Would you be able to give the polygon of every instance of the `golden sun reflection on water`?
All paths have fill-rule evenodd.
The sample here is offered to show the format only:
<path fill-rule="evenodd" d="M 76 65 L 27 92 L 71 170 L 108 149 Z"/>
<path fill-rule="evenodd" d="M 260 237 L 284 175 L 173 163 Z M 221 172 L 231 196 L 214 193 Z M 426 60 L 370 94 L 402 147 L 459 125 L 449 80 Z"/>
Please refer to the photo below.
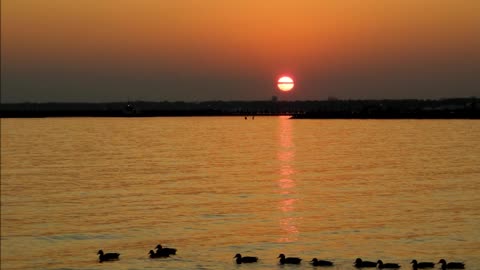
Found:
<path fill-rule="evenodd" d="M 279 202 L 279 208 L 281 212 L 281 216 L 279 223 L 280 228 L 282 231 L 282 235 L 278 241 L 279 242 L 293 242 L 298 240 L 299 231 L 297 225 L 299 218 L 295 216 L 295 206 L 298 200 L 295 196 L 295 191 L 296 183 L 294 179 L 295 170 L 292 164 L 295 158 L 294 144 L 292 138 L 292 132 L 291 121 L 286 117 L 280 117 L 279 134 L 279 148 L 277 156 L 279 164 L 279 178 L 278 182 L 279 190 L 279 194 L 282 196 Z"/>

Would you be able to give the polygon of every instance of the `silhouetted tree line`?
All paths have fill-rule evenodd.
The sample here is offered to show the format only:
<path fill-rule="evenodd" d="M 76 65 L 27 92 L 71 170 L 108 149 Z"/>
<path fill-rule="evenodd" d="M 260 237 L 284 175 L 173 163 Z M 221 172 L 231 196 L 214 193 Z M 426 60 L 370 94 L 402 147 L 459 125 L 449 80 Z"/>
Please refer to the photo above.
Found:
<path fill-rule="evenodd" d="M 457 98 L 433 100 L 408 99 L 402 100 L 347 100 L 333 99 L 317 101 L 217 101 L 193 102 L 147 102 L 143 101 L 100 103 L 30 103 L 0 104 L 0 117 L 4 118 L 23 117 L 114 117 L 142 117 L 165 116 L 223 116 L 246 115 L 293 115 L 293 118 L 367 118 L 390 119 L 413 118 L 431 118 L 448 119 L 453 118 L 480 119 L 480 103 L 476 97 L 470 98 Z"/>

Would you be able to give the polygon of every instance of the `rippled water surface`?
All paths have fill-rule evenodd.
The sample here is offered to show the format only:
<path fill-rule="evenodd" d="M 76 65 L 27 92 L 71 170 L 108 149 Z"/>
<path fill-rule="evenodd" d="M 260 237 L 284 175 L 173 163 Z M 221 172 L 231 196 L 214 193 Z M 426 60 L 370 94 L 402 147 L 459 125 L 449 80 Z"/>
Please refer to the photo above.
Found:
<path fill-rule="evenodd" d="M 234 117 L 199 117 L 195 118 L 79 118 L 1 119 L 1 269 L 239 269 L 312 269 L 308 262 L 313 257 L 332 260 L 337 264 L 332 269 L 353 269 L 352 262 L 356 257 L 400 263 L 403 269 L 410 269 L 411 259 L 437 261 L 441 258 L 466 262 L 468 269 L 480 269 L 480 121 L 444 120 L 290 120 L 286 117 L 257 117 L 253 120 Z M 153 260 L 146 254 L 158 244 L 178 248 L 178 255 L 169 259 Z M 278 253 L 304 258 L 302 265 L 296 267 L 276 265 Z M 100 264 L 96 254 L 100 250 L 121 252 L 120 261 Z M 256 265 L 235 265 L 232 258 L 236 253 L 261 257 Z"/>

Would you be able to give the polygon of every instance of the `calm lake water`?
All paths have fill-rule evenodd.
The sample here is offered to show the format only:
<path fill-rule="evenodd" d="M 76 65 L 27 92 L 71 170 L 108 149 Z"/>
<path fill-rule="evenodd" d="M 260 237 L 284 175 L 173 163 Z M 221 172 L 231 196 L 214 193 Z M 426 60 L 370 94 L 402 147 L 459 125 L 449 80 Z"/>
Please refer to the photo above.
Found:
<path fill-rule="evenodd" d="M 290 120 L 286 117 L 261 117 L 245 120 L 241 117 L 195 117 L 191 118 L 79 118 L 1 119 L 1 269 L 313 269 L 308 263 L 313 257 L 332 260 L 337 264 L 332 269 L 351 269 L 354 258 L 400 263 L 403 269 L 410 269 L 411 259 L 436 262 L 441 258 L 451 261 L 464 261 L 471 270 L 480 269 L 480 121 L 464 120 Z M 178 249 L 178 256 L 166 259 L 149 260 L 147 253 L 159 243 Z M 119 261 L 99 264 L 96 253 L 100 249 L 122 253 Z M 232 257 L 237 253 L 259 256 L 258 264 L 236 266 Z M 278 253 L 304 258 L 301 266 L 278 266 Z"/>

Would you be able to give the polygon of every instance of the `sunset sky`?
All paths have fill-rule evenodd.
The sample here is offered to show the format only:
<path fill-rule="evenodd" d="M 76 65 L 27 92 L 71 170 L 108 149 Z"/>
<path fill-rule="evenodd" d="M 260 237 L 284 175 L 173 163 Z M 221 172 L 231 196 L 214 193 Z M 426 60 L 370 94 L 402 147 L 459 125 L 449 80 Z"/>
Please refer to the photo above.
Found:
<path fill-rule="evenodd" d="M 93 102 L 139 100 L 160 101 L 253 100 L 269 100 L 274 94 L 284 100 L 318 100 L 333 96 L 338 98 L 363 99 L 432 98 L 480 96 L 480 0 L 359 0 L 271 1 L 225 0 L 171 1 L 155 0 L 1 0 L 1 86 L 2 102 L 89 101 Z M 276 79 L 281 75 L 291 75 L 295 80 L 295 90 L 285 93 L 276 89 Z"/>

